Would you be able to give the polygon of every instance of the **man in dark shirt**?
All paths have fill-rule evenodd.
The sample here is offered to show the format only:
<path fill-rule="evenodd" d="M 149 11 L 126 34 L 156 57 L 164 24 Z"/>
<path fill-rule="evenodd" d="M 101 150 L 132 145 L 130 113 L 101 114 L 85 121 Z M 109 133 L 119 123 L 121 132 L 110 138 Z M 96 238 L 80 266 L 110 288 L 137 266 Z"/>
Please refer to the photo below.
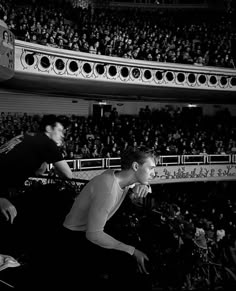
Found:
<path fill-rule="evenodd" d="M 64 136 L 64 123 L 62 119 L 54 115 L 45 115 L 41 121 L 39 133 L 33 135 L 27 134 L 12 140 L 7 144 L 5 149 L 1 149 L 0 160 L 0 217 L 1 253 L 6 254 L 10 254 L 20 262 L 23 266 L 5 274 L 7 281 L 11 283 L 14 287 L 20 290 L 33 290 L 35 282 L 43 288 L 46 281 L 50 279 L 47 275 L 50 271 L 45 264 L 45 256 L 48 257 L 54 246 L 54 236 L 59 222 L 54 220 L 57 220 L 58 202 L 60 205 L 60 194 L 52 188 L 47 189 L 47 185 L 37 186 L 36 188 L 26 187 L 21 188 L 29 177 L 41 175 L 45 172 L 48 164 L 53 164 L 56 173 L 62 178 L 72 179 L 72 172 L 67 162 L 65 161 L 60 149 Z M 26 259 L 18 259 L 23 256 Z"/>
<path fill-rule="evenodd" d="M 45 115 L 42 119 L 39 133 L 35 135 L 25 135 L 22 141 L 19 142 L 15 147 L 5 154 L 1 154 L 0 161 L 0 211 L 5 217 L 8 220 L 12 223 L 17 214 L 17 210 L 10 200 L 11 200 L 9 195 L 10 189 L 24 185 L 24 182 L 31 176 L 41 175 L 46 169 L 47 164 L 52 163 L 59 176 L 65 178 L 72 178 L 72 173 L 70 167 L 64 159 L 59 149 L 64 137 L 64 127 L 61 119 L 54 115 Z"/>

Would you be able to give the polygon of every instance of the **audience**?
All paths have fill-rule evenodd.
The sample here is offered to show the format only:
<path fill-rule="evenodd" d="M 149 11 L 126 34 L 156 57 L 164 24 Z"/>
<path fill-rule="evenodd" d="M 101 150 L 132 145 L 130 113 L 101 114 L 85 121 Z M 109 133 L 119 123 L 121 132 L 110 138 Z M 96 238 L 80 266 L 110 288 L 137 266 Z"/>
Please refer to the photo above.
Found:
<path fill-rule="evenodd" d="M 69 121 L 69 126 L 65 135 L 65 141 L 62 147 L 64 157 L 68 159 L 85 158 L 94 158 L 119 157 L 121 152 L 129 145 L 137 147 L 144 145 L 153 149 L 157 155 L 166 155 L 199 154 L 203 155 L 210 154 L 235 154 L 236 142 L 236 134 L 235 127 L 236 121 L 227 108 L 218 111 L 213 115 L 209 115 L 198 113 L 193 109 L 187 110 L 170 106 L 166 106 L 159 109 L 151 109 L 147 106 L 140 109 L 138 115 L 119 115 L 115 107 L 113 108 L 110 115 L 101 116 L 100 118 L 91 116 L 85 117 L 73 115 L 64 116 Z M 1 146 L 13 138 L 24 133 L 33 133 L 37 131 L 42 116 L 36 114 L 32 115 L 25 113 L 7 113 L 3 112 L 0 114 L 0 153 L 5 149 Z"/>
<path fill-rule="evenodd" d="M 211 290 L 223 290 L 235 287 L 236 283 L 235 277 L 236 271 L 236 226 L 235 222 L 236 208 L 236 201 L 234 196 L 235 181 L 231 182 L 219 182 L 170 184 L 160 185 L 155 185 L 152 187 L 153 195 L 146 207 L 149 211 L 153 211 L 152 215 L 145 213 L 140 217 L 136 229 L 141 237 L 143 231 L 145 232 L 146 240 L 158 253 L 153 255 L 156 260 L 156 265 L 154 280 L 159 287 L 182 287 L 171 290 L 205 290 L 209 288 L 214 288 Z M 158 235 L 158 240 L 156 240 L 154 235 L 155 231 Z M 170 267 L 168 263 L 172 262 Z"/>
<path fill-rule="evenodd" d="M 235 56 L 234 45 L 236 37 L 235 20 L 235 13 L 234 9 L 219 12 L 201 9 L 200 11 L 179 9 L 156 9 L 152 10 L 128 9 L 94 9 L 93 13 L 91 9 L 73 8 L 68 2 L 62 1 L 60 7 L 52 1 L 41 1 L 26 3 L 22 1 L 17 2 L 1 0 L 2 6 L 7 17 L 6 22 L 9 28 L 15 35 L 16 39 L 53 47 L 103 55 L 158 62 L 168 62 L 194 65 L 199 66 L 211 66 L 235 68 Z"/>
<path fill-rule="evenodd" d="M 235 20 L 235 10 L 227 8 L 223 13 L 201 10 L 201 13 L 193 11 L 158 9 L 154 11 L 98 9 L 92 11 L 88 9 L 72 8 L 67 2 L 61 1 L 62 7 L 55 6 L 52 2 L 42 1 L 15 1 L 0 0 L 1 18 L 7 23 L 8 27 L 15 35 L 16 39 L 57 48 L 139 60 L 188 64 L 196 66 L 210 66 L 234 68 L 236 55 L 234 49 L 236 39 Z M 108 116 L 101 116 L 99 120 L 91 116 L 86 117 L 71 115 L 65 116 L 70 122 L 62 149 L 65 159 L 117 157 L 130 145 L 136 147 L 144 145 L 151 147 L 159 155 L 204 154 L 236 154 L 236 120 L 227 109 L 218 112 L 212 116 L 198 114 L 169 106 L 152 110 L 147 106 L 140 109 L 139 115 L 119 115 L 115 107 Z M 235 222 L 236 204 L 234 196 L 235 182 L 196 183 L 192 183 L 160 185 L 153 185 L 153 195 L 145 202 L 148 209 L 159 215 L 158 221 L 165 226 L 170 219 L 172 236 L 177 239 L 179 247 L 190 238 L 201 255 L 202 262 L 207 252 L 208 261 L 219 266 L 225 266 L 234 275 L 236 271 L 236 252 Z M 0 154 L 4 154 L 24 133 L 36 133 L 42 116 L 36 114 L 0 112 Z M 187 278 L 181 290 L 197 289 L 195 283 L 201 281 L 201 277 L 193 277 L 198 275 L 192 269 L 186 272 Z M 176 287 L 173 277 L 177 269 L 168 270 L 168 276 L 160 279 L 156 273 L 157 287 Z M 158 256 L 164 261 L 158 261 L 165 270 L 170 248 L 166 247 L 166 233 L 162 233 L 165 248 L 158 248 Z M 140 218 L 140 225 L 145 221 L 145 216 Z"/>

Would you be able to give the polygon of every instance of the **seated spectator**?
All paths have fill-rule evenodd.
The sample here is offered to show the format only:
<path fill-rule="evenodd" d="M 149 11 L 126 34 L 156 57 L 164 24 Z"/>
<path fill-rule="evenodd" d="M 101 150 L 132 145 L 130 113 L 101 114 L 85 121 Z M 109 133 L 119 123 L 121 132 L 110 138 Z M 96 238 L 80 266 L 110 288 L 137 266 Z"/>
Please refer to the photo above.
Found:
<path fill-rule="evenodd" d="M 47 32 L 49 34 L 46 38 L 52 37 L 56 40 L 58 33 L 62 36 L 65 49 L 79 50 L 86 53 L 99 54 L 128 58 L 132 58 L 149 61 L 168 62 L 212 66 L 235 68 L 235 56 L 231 50 L 230 44 L 234 37 L 234 24 L 229 13 L 221 12 L 214 13 L 208 9 L 201 10 L 201 18 L 193 9 L 179 10 L 174 9 L 170 11 L 166 9 L 156 10 L 153 12 L 136 9 L 133 14 L 124 9 L 118 11 L 114 11 L 110 9 L 104 9 L 94 8 L 93 18 L 90 21 L 90 29 L 87 29 L 87 22 L 90 15 L 90 10 L 76 10 L 76 18 L 72 7 L 68 5 L 63 11 L 60 7 L 52 7 L 48 8 L 45 4 L 40 6 L 34 5 L 34 10 L 30 7 L 19 6 L 15 5 L 11 2 L 8 9 L 9 15 L 8 27 L 15 33 L 16 38 L 30 41 L 33 34 L 37 34 L 38 42 L 47 45 L 44 34 Z M 128 35 L 123 24 L 125 21 L 130 32 Z M 84 28 L 79 32 L 77 22 L 80 18 L 79 26 Z M 49 20 L 46 14 L 49 13 L 54 16 Z M 220 23 L 213 31 L 212 27 L 216 23 Z M 51 46 L 55 46 L 51 40 L 47 41 Z M 72 43 L 78 43 L 75 48 Z M 185 19 L 187 23 L 183 23 L 182 19 Z M 57 45 L 59 41 L 54 41 Z M 137 20 L 139 24 L 137 27 Z"/>

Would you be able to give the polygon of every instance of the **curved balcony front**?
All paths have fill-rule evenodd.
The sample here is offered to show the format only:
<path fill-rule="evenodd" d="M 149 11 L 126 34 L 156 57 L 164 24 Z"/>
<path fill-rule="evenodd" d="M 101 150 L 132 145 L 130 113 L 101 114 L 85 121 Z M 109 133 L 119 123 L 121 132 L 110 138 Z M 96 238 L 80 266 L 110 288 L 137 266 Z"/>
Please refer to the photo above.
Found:
<path fill-rule="evenodd" d="M 73 97 L 102 99 L 106 97 L 111 99 L 115 98 L 119 99 L 160 100 L 168 101 L 170 100 L 202 102 L 216 102 L 217 97 L 219 102 L 235 102 L 236 82 L 236 70 L 225 68 L 208 67 L 170 63 L 151 62 L 98 55 L 59 49 L 16 40 L 15 45 L 15 74 L 14 78 L 6 83 L 6 86 L 18 90 L 27 90 L 34 92 L 67 96 Z"/>

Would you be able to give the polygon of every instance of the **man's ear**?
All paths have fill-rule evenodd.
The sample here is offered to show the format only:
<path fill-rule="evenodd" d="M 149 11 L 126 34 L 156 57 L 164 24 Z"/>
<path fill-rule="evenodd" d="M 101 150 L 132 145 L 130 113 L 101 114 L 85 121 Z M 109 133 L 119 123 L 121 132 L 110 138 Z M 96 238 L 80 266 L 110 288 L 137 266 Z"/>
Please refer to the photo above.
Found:
<path fill-rule="evenodd" d="M 48 125 L 45 127 L 45 131 L 48 133 L 50 133 L 52 129 L 50 125 Z"/>
<path fill-rule="evenodd" d="M 135 171 L 137 171 L 139 167 L 139 164 L 137 162 L 133 162 L 132 165 L 132 169 Z"/>

